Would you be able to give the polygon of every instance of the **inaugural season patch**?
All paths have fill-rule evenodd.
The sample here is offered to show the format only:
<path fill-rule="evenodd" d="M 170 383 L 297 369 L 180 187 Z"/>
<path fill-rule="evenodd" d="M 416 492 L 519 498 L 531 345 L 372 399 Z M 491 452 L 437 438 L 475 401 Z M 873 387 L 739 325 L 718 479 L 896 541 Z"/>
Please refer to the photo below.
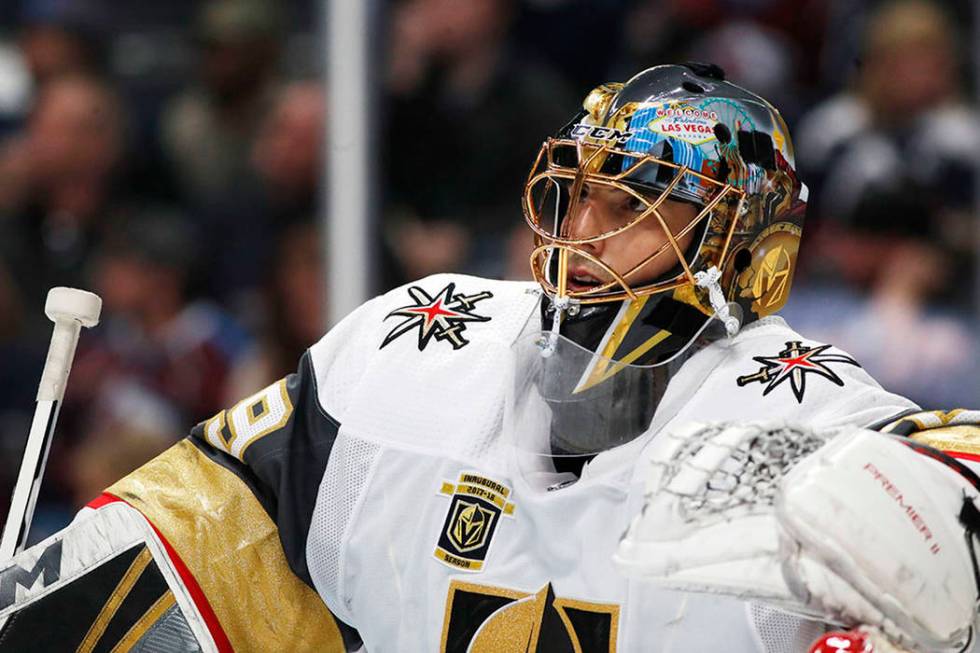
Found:
<path fill-rule="evenodd" d="M 486 322 L 492 318 L 474 313 L 476 303 L 494 296 L 488 291 L 466 295 L 455 292 L 455 283 L 449 283 L 446 287 L 431 296 L 420 286 L 410 286 L 407 291 L 414 303 L 394 309 L 384 319 L 398 317 L 405 318 L 388 333 L 379 348 L 383 348 L 399 337 L 417 328 L 418 350 L 423 350 L 432 339 L 449 342 L 454 349 L 459 349 L 469 343 L 462 335 L 469 322 Z"/>
<path fill-rule="evenodd" d="M 764 365 L 757 372 L 736 378 L 737 385 L 742 387 L 755 382 L 765 384 L 763 396 L 767 395 L 782 383 L 789 381 L 794 395 L 800 404 L 803 400 L 807 375 L 812 374 L 823 377 L 842 387 L 845 382 L 827 364 L 834 363 L 859 366 L 856 360 L 846 355 L 825 353 L 832 345 L 823 345 L 815 347 L 804 346 L 800 341 L 790 341 L 785 343 L 785 349 L 774 356 L 756 356 L 752 359 Z"/>
<path fill-rule="evenodd" d="M 439 492 L 452 498 L 433 555 L 447 566 L 468 571 L 481 571 L 499 520 L 503 516 L 512 517 L 515 505 L 507 500 L 511 493 L 511 488 L 493 480 L 472 472 L 462 472 L 456 483 L 443 482 Z"/>

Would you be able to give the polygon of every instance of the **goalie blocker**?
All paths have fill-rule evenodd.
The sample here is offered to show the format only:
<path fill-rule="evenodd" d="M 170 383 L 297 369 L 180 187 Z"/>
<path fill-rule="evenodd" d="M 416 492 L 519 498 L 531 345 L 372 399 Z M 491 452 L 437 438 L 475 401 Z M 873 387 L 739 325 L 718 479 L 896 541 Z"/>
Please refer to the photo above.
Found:
<path fill-rule="evenodd" d="M 106 496 L 93 504 L 96 509 L 88 509 L 66 529 L 18 555 L 0 573 L 0 642 L 5 650 L 99 650 L 202 651 L 229 650 L 230 647 L 193 578 L 165 542 L 136 510 L 122 502 Z"/>

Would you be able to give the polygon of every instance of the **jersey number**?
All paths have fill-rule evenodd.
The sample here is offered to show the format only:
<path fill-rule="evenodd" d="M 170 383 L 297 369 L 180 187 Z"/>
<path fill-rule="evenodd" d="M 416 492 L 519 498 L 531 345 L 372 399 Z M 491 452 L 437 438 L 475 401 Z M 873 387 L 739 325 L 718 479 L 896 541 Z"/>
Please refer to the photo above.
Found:
<path fill-rule="evenodd" d="M 213 446 L 242 461 L 246 448 L 259 439 L 284 427 L 293 411 L 293 407 L 286 389 L 286 379 L 283 379 L 244 399 L 228 410 L 222 411 L 205 423 L 204 431 L 207 441 Z"/>

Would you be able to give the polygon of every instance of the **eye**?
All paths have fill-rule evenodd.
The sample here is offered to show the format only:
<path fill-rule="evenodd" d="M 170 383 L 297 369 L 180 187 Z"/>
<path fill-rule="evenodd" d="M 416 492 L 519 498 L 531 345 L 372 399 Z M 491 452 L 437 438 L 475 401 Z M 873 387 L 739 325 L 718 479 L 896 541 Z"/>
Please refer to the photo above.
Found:
<path fill-rule="evenodd" d="M 626 207 L 632 212 L 636 213 L 640 213 L 644 212 L 647 208 L 647 204 L 638 198 L 631 196 L 626 203 Z"/>
<path fill-rule="evenodd" d="M 589 188 L 588 184 L 583 184 L 580 190 L 579 195 L 579 200 L 584 200 L 588 198 L 590 194 Z"/>

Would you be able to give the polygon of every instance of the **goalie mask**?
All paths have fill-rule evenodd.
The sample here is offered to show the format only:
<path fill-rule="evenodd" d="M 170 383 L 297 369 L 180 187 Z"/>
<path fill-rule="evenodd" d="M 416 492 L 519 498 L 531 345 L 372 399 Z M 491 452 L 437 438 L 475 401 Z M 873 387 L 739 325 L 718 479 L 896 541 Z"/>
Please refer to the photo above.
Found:
<path fill-rule="evenodd" d="M 546 337 L 530 337 L 543 357 L 565 354 L 565 360 L 528 364 L 538 371 L 519 374 L 553 410 L 550 439 L 552 455 L 589 455 L 630 440 L 646 429 L 673 372 L 704 342 L 733 335 L 740 326 L 780 310 L 787 300 L 796 261 L 807 192 L 796 176 L 793 151 L 786 125 L 776 109 L 765 100 L 729 82 L 719 67 L 707 64 L 663 65 L 643 71 L 625 83 L 602 84 L 586 96 L 582 110 L 555 137 L 545 140 L 532 167 L 522 200 L 525 219 L 536 237 L 530 268 L 543 290 L 542 322 Z M 609 252 L 631 246 L 633 255 L 616 259 Z M 556 384 L 553 372 L 560 368 L 563 382 Z M 573 425 L 590 422 L 592 433 Z"/>

